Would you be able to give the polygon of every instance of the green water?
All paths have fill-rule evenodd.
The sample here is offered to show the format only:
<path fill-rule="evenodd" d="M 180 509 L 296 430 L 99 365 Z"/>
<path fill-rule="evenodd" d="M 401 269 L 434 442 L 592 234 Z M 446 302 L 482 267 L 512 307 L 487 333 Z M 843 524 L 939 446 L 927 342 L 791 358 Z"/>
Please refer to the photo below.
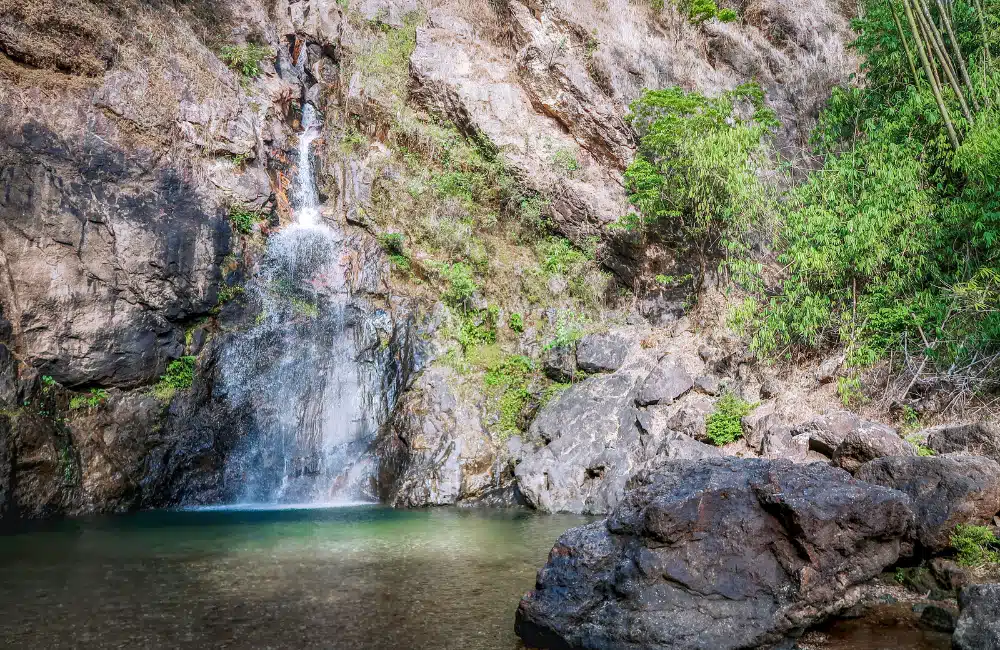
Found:
<path fill-rule="evenodd" d="M 556 538 L 567 529 L 586 522 L 581 517 L 449 509 L 398 511 L 377 506 L 319 510 L 166 512 L 66 521 L 0 536 L 0 644 L 5 648 L 47 649 L 66 648 L 326 648 L 508 650 L 518 647 L 512 619 L 520 596 L 533 586 L 535 575 Z"/>

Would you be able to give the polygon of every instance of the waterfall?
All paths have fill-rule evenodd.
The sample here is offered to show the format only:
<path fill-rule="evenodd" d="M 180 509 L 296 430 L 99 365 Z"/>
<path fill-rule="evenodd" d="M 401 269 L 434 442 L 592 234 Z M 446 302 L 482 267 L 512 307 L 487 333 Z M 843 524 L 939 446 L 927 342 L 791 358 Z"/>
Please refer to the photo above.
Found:
<path fill-rule="evenodd" d="M 259 310 L 254 326 L 233 336 L 222 353 L 220 367 L 225 395 L 236 412 L 247 414 L 249 425 L 227 461 L 225 476 L 227 490 L 240 503 L 327 503 L 358 499 L 360 482 L 368 472 L 359 462 L 376 427 L 366 400 L 371 382 L 358 362 L 357 330 L 368 325 L 351 301 L 350 288 L 344 273 L 345 238 L 340 229 L 323 224 L 313 170 L 311 145 L 320 134 L 322 124 L 312 104 L 305 103 L 303 109 L 291 195 L 294 223 L 271 237 L 257 273 L 245 288 L 248 302 Z"/>

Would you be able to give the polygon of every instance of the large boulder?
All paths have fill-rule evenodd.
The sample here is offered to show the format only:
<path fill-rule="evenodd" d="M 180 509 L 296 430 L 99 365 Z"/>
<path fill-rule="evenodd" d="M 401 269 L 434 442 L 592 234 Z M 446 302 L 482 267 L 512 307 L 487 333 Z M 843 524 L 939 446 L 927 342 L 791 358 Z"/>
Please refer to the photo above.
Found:
<path fill-rule="evenodd" d="M 959 603 L 961 612 L 953 635 L 952 646 L 955 650 L 1000 650 L 1000 584 L 985 584 L 966 587 L 960 592 Z"/>
<path fill-rule="evenodd" d="M 1000 464 L 987 458 L 961 454 L 950 454 L 936 457 L 888 457 L 872 461 L 862 466 L 854 475 L 858 480 L 899 490 L 908 494 L 913 501 L 915 520 L 914 540 L 927 550 L 934 552 L 942 551 L 950 546 L 950 536 L 958 524 L 988 524 L 1000 509 Z"/>
<path fill-rule="evenodd" d="M 976 455 L 989 457 L 1000 463 L 1000 428 L 996 424 L 984 422 L 944 425 L 925 430 L 919 434 L 926 438 L 928 447 L 941 454 L 956 452 L 966 452 Z"/>
<path fill-rule="evenodd" d="M 887 431 L 893 431 L 890 427 L 866 420 L 855 414 L 848 411 L 834 411 L 811 419 L 794 427 L 792 431 L 793 435 L 805 434 L 809 435 L 811 449 L 831 457 L 839 445 L 852 433 L 860 429 L 880 428 Z"/>
<path fill-rule="evenodd" d="M 675 357 L 667 356 L 662 359 L 652 371 L 642 384 L 636 397 L 636 403 L 641 406 L 646 406 L 656 404 L 670 404 L 690 390 L 694 385 L 694 381 L 681 362 Z"/>
<path fill-rule="evenodd" d="M 517 611 L 516 631 L 528 647 L 564 648 L 731 649 L 776 646 L 800 634 L 809 626 L 852 605 L 858 598 L 858 586 L 898 559 L 902 539 L 911 523 L 908 497 L 901 492 L 852 480 L 847 472 L 828 466 L 798 466 L 786 461 L 729 458 L 698 461 L 671 461 L 659 471 L 639 475 L 610 518 L 568 531 L 556 543 L 538 576 L 536 588 L 524 596 Z"/>
<path fill-rule="evenodd" d="M 835 465 L 853 473 L 865 463 L 879 458 L 891 456 L 917 456 L 917 449 L 908 442 L 902 439 L 894 430 L 880 425 L 861 427 L 852 432 L 838 445 L 833 454 L 833 461 Z"/>
<path fill-rule="evenodd" d="M 594 334 L 585 337 L 577 344 L 576 357 L 577 367 L 581 370 L 588 373 L 615 372 L 623 365 L 628 354 L 630 346 L 628 340 L 622 336 L 613 334 Z"/>

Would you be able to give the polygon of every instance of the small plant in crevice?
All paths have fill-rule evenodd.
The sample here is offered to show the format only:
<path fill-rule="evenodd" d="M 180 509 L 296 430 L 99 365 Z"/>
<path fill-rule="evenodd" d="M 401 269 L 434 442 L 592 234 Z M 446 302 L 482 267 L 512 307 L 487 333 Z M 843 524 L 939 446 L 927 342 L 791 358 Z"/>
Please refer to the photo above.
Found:
<path fill-rule="evenodd" d="M 706 419 L 706 434 L 711 443 L 717 446 L 722 446 L 736 441 L 744 435 L 742 418 L 751 412 L 756 406 L 744 400 L 733 393 L 727 392 L 716 402 L 714 411 Z"/>
<path fill-rule="evenodd" d="M 109 394 L 105 389 L 99 388 L 92 388 L 86 394 L 74 396 L 70 401 L 70 410 L 94 409 L 100 406 L 109 399 Z"/>
<path fill-rule="evenodd" d="M 46 375 L 41 376 L 41 381 L 43 388 L 43 392 L 48 392 L 57 385 L 57 383 L 52 376 Z"/>
<path fill-rule="evenodd" d="M 491 364 L 487 370 L 484 381 L 486 392 L 490 401 L 496 405 L 496 421 L 492 429 L 500 440 L 505 440 L 511 436 L 522 433 L 521 423 L 522 415 L 531 397 L 529 386 L 534 369 L 534 365 L 530 358 L 518 355 L 511 355 Z"/>
<path fill-rule="evenodd" d="M 226 65 L 238 73 L 243 82 L 258 77 L 262 73 L 261 64 L 264 60 L 271 58 L 275 55 L 273 50 L 265 46 L 248 43 L 244 45 L 225 45 L 220 50 L 220 57 Z"/>
<path fill-rule="evenodd" d="M 378 241 L 383 250 L 388 256 L 391 262 L 394 267 L 404 271 L 409 271 L 411 268 L 411 262 L 410 257 L 405 247 L 405 239 L 403 233 L 384 233 L 378 236 Z"/>
<path fill-rule="evenodd" d="M 290 297 L 290 303 L 295 314 L 310 319 L 316 319 L 319 315 L 319 308 L 317 304 L 301 298 L 295 297 Z"/>
<path fill-rule="evenodd" d="M 152 390 L 153 395 L 164 402 L 170 402 L 177 390 L 185 390 L 191 387 L 194 379 L 196 359 L 194 356 L 184 356 L 171 362 L 168 366 L 165 373 Z"/>
<path fill-rule="evenodd" d="M 251 234 L 255 225 L 261 220 L 261 216 L 259 212 L 238 206 L 233 206 L 229 208 L 228 218 L 234 230 L 238 233 L 246 235 Z"/>
<path fill-rule="evenodd" d="M 576 155 L 571 151 L 567 149 L 560 149 L 553 153 L 552 158 L 553 165 L 557 171 L 570 175 L 581 169 L 581 165 Z"/>
<path fill-rule="evenodd" d="M 583 315 L 575 312 L 563 310 L 559 314 L 556 321 L 553 338 L 543 347 L 546 351 L 554 349 L 572 346 L 583 337 L 586 332 L 588 321 Z"/>
<path fill-rule="evenodd" d="M 964 524 L 959 524 L 955 529 L 950 538 L 951 546 L 955 549 L 958 563 L 963 566 L 972 567 L 980 567 L 985 565 L 1000 564 L 1000 541 L 989 527 Z"/>
<path fill-rule="evenodd" d="M 524 322 L 522 314 L 514 312 L 516 313 L 511 313 L 508 319 L 508 327 L 514 332 L 519 334 L 524 332 Z"/>

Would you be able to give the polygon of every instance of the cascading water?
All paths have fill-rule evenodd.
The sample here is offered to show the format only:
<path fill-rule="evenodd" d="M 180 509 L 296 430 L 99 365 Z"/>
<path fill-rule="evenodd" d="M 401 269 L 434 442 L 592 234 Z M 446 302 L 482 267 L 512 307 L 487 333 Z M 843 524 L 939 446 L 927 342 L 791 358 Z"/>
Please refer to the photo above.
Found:
<path fill-rule="evenodd" d="M 249 415 L 249 428 L 226 463 L 226 486 L 240 503 L 328 503 L 358 499 L 360 482 L 368 472 L 361 460 L 375 426 L 365 387 L 373 383 L 358 360 L 358 329 L 370 326 L 353 306 L 344 272 L 345 238 L 342 232 L 323 224 L 313 171 L 311 145 L 320 134 L 321 124 L 311 103 L 303 106 L 292 194 L 294 223 L 272 236 L 255 278 L 247 286 L 248 301 L 260 310 L 254 327 L 235 336 L 222 355 L 221 368 L 226 395 L 233 407 Z"/>

